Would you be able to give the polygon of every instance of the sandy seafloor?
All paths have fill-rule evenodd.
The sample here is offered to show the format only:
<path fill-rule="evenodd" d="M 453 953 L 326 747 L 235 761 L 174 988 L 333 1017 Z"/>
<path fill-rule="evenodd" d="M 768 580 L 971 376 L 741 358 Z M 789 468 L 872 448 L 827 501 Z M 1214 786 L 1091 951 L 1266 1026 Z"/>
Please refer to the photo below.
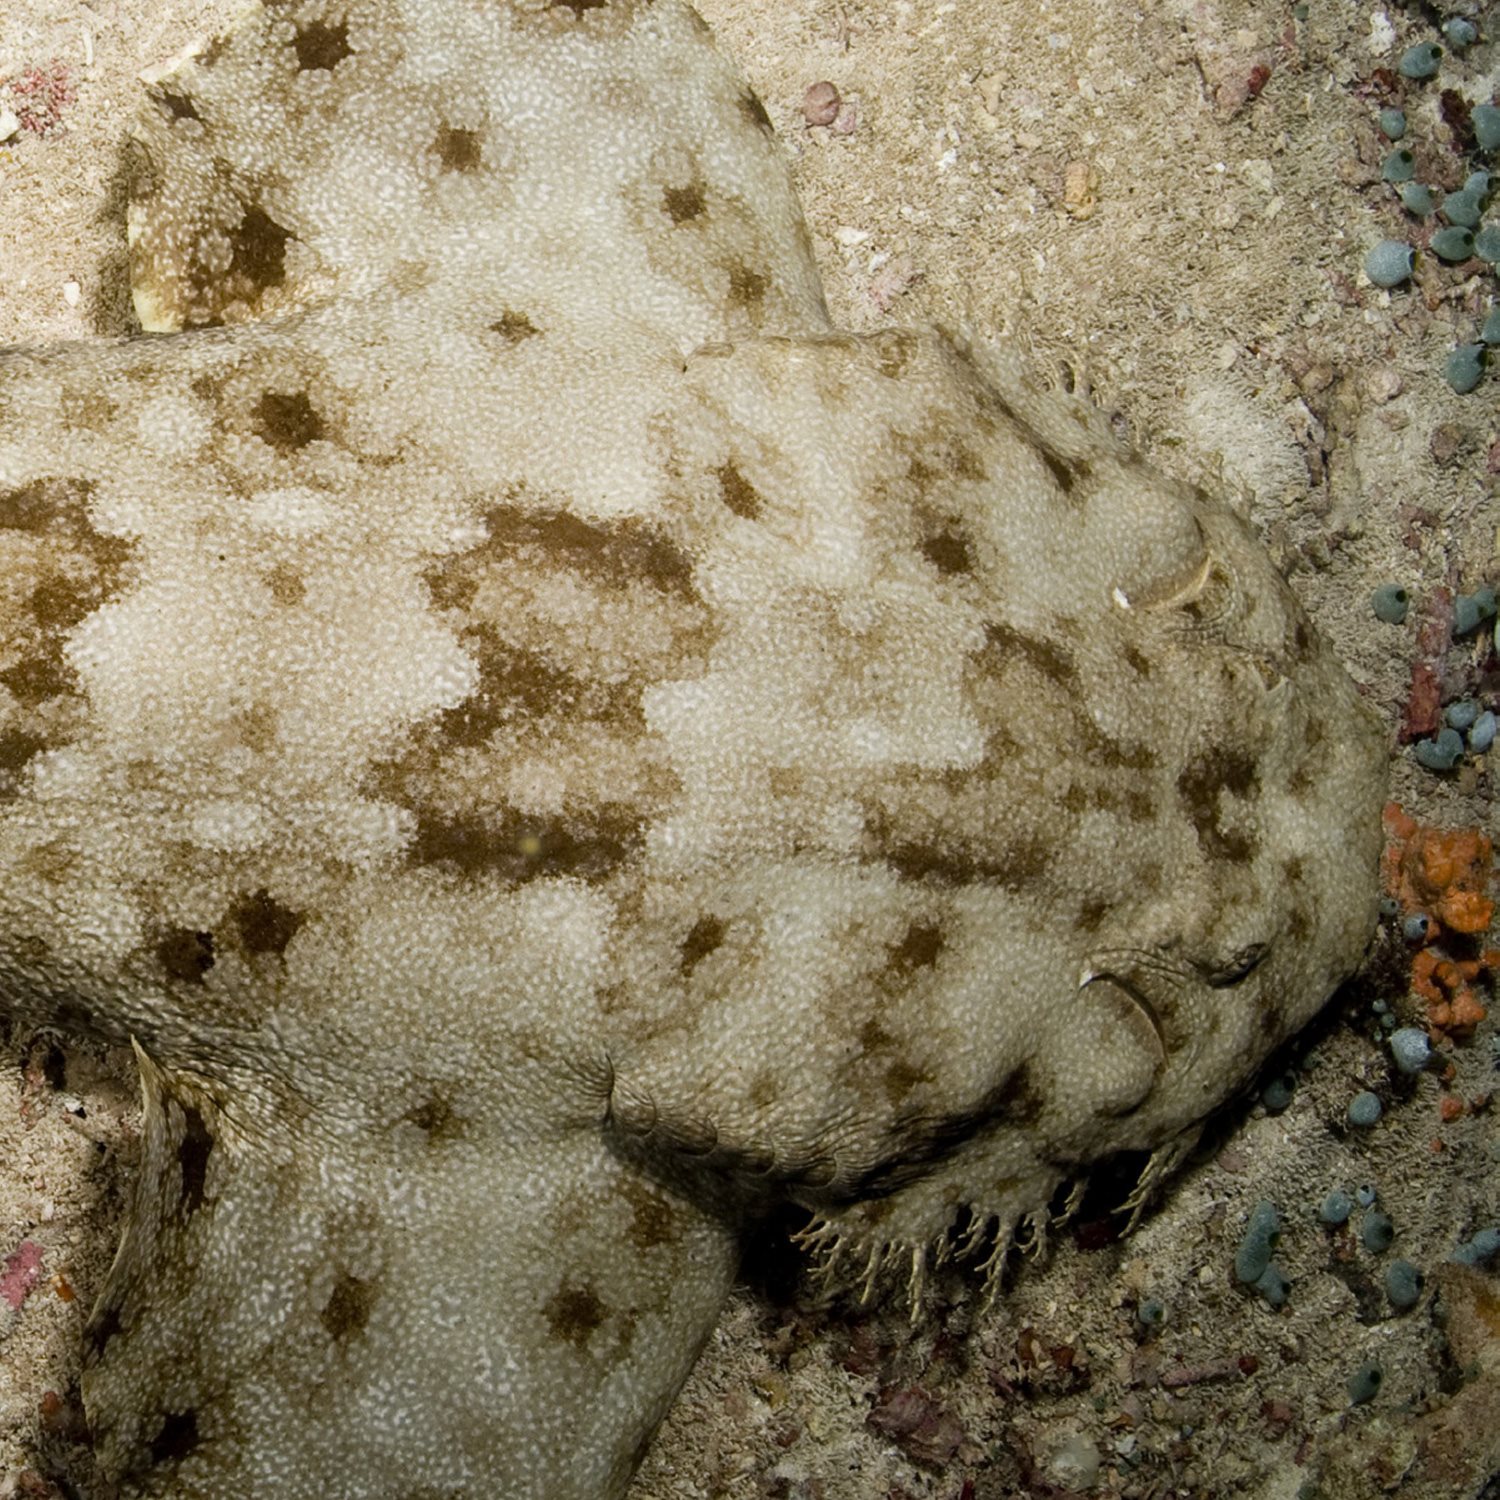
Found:
<path fill-rule="evenodd" d="M 1396 743 L 1422 619 L 1442 587 L 1467 591 L 1500 578 L 1500 370 L 1465 397 L 1443 383 L 1443 357 L 1474 334 L 1498 287 L 1492 273 L 1425 260 L 1410 288 L 1382 293 L 1359 274 L 1368 246 L 1407 229 L 1379 170 L 1375 108 L 1404 94 L 1421 178 L 1457 187 L 1467 169 L 1440 117 L 1443 88 L 1486 100 L 1500 77 L 1500 41 L 1448 59 L 1436 85 L 1383 85 L 1375 72 L 1458 10 L 1500 34 L 1495 7 L 1401 7 L 1318 0 L 1297 8 L 1268 0 L 701 0 L 700 7 L 750 76 L 789 150 L 837 317 L 850 328 L 957 320 L 1024 338 L 1044 373 L 1071 372 L 1159 465 L 1237 496 L 1393 733 L 1392 794 L 1421 819 L 1446 827 L 1492 827 L 1496 750 L 1443 777 L 1421 770 Z M 986 1316 L 962 1272 L 939 1279 L 914 1327 L 899 1304 L 822 1303 L 775 1228 L 752 1248 L 753 1277 L 736 1296 L 630 1492 L 633 1500 L 992 1500 L 1015 1495 L 1477 1498 L 1500 1491 L 1500 1284 L 1440 1269 L 1459 1240 L 1500 1217 L 1500 1136 L 1492 1021 L 1451 1052 L 1454 1075 L 1398 1086 L 1372 1033 L 1371 990 L 1355 984 L 1312 1029 L 1316 1050 L 1283 1114 L 1243 1100 L 1136 1233 L 1120 1240 L 1091 1209 L 1083 1240 L 1066 1232 Z M 0 1495 L 105 1497 L 77 1423 L 78 1335 L 112 1254 L 140 1123 L 130 1060 L 12 1031 L 0 1071 L 0 1259 L 27 1241 L 42 1247 L 42 1277 L 16 1311 L 0 1298 Z M 0 144 L 0 344 L 127 332 L 120 203 L 110 186 L 143 69 L 229 20 L 240 0 L 32 0 L 0 7 L 0 80 L 61 58 L 80 86 L 57 131 Z M 1251 1207 L 1264 1197 L 1280 1205 L 1290 1301 L 1276 1312 L 1232 1284 L 1232 1253 Z M 1374 1183 L 1398 1236 L 1384 1256 L 1316 1226 L 1312 1211 L 1330 1187 Z M 853 104 L 852 131 L 805 127 L 801 98 L 826 78 Z M 1379 1284 L 1396 1254 L 1429 1273 L 1419 1306 L 1393 1316 Z M 1387 579 L 1408 584 L 1417 603 L 1405 626 L 1378 624 L 1368 598 Z M 1366 1085 L 1385 1096 L 1385 1119 L 1368 1134 L 1344 1128 L 1347 1101 Z M 1451 690 L 1473 682 L 1487 648 L 1471 642 L 1438 658 Z M 1345 1380 L 1367 1358 L 1386 1375 L 1376 1399 L 1351 1410 Z M 1142 1297 L 1161 1299 L 1167 1320 L 1148 1338 L 1133 1311 Z M 1441 1094 L 1464 1101 L 1456 1120 L 1439 1117 Z"/>

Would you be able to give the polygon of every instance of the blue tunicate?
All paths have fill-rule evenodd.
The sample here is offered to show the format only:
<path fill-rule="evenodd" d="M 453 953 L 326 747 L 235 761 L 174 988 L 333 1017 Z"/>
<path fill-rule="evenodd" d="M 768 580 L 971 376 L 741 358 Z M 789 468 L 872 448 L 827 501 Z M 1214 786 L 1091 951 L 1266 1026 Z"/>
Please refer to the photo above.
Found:
<path fill-rule="evenodd" d="M 1268 1266 L 1254 1282 L 1254 1289 L 1272 1308 L 1279 1308 L 1285 1304 L 1290 1290 L 1290 1283 L 1280 1268 L 1273 1264 Z"/>
<path fill-rule="evenodd" d="M 1473 753 L 1482 754 L 1488 751 L 1495 741 L 1497 726 L 1496 714 L 1490 710 L 1485 710 L 1476 720 L 1468 735 L 1468 748 Z"/>
<path fill-rule="evenodd" d="M 1377 1201 L 1378 1193 L 1375 1185 L 1366 1183 L 1359 1186 L 1356 1190 L 1356 1200 L 1361 1208 L 1369 1208 Z"/>
<path fill-rule="evenodd" d="M 1422 1072 L 1431 1059 L 1432 1051 L 1430 1040 L 1426 1032 L 1416 1027 L 1402 1027 L 1388 1038 L 1393 1060 L 1400 1073 L 1411 1075 Z"/>
<path fill-rule="evenodd" d="M 1406 115 L 1400 108 L 1388 107 L 1380 110 L 1378 116 L 1379 128 L 1388 139 L 1393 141 L 1401 139 L 1406 131 Z"/>
<path fill-rule="evenodd" d="M 1415 161 L 1412 151 L 1404 148 L 1399 148 L 1386 155 L 1381 164 L 1381 178 L 1386 182 L 1394 184 L 1409 182 L 1414 177 Z"/>
<path fill-rule="evenodd" d="M 1380 1365 L 1373 1361 L 1365 1361 L 1349 1378 L 1346 1387 L 1351 1405 L 1359 1405 L 1369 1402 L 1379 1393 L 1383 1380 L 1383 1371 Z"/>
<path fill-rule="evenodd" d="M 1404 77 L 1414 80 L 1424 80 L 1435 76 L 1439 69 L 1443 49 L 1431 42 L 1414 45 L 1407 49 L 1398 61 L 1398 72 Z"/>
<path fill-rule="evenodd" d="M 1410 593 L 1403 585 L 1396 583 L 1386 583 L 1375 589 L 1371 597 L 1371 608 L 1376 617 L 1384 623 L 1396 625 L 1403 623 L 1408 613 L 1410 602 Z"/>
<path fill-rule="evenodd" d="M 1466 190 L 1445 194 L 1441 207 L 1442 214 L 1449 223 L 1471 229 L 1476 228 L 1482 218 L 1482 202 L 1479 196 Z"/>
<path fill-rule="evenodd" d="M 1500 223 L 1485 223 L 1474 238 L 1473 252 L 1476 257 L 1492 265 L 1500 262 Z"/>
<path fill-rule="evenodd" d="M 1477 719 L 1480 711 L 1479 704 L 1474 699 L 1462 699 L 1448 705 L 1444 711 L 1444 718 L 1450 726 L 1460 731 L 1467 731 Z"/>
<path fill-rule="evenodd" d="M 1472 194 L 1481 200 L 1487 199 L 1490 194 L 1492 182 L 1491 174 L 1483 170 L 1476 170 L 1468 175 L 1463 185 L 1462 191 Z"/>
<path fill-rule="evenodd" d="M 1474 1266 L 1484 1266 L 1500 1255 L 1500 1228 L 1491 1227 L 1480 1231 L 1459 1246 L 1450 1257 L 1451 1261 Z"/>
<path fill-rule="evenodd" d="M 1443 34 L 1451 46 L 1461 51 L 1472 45 L 1477 40 L 1478 34 L 1476 27 L 1465 17 L 1452 17 L 1443 24 Z"/>
<path fill-rule="evenodd" d="M 1384 1278 L 1386 1295 L 1394 1309 L 1404 1311 L 1416 1305 L 1421 1295 L 1423 1280 L 1422 1272 L 1411 1262 L 1403 1259 L 1396 1259 L 1387 1267 Z"/>
<path fill-rule="evenodd" d="M 1342 1225 L 1349 1219 L 1353 1204 L 1349 1194 L 1338 1188 L 1329 1192 L 1320 1206 L 1318 1213 L 1319 1221 L 1330 1227 Z"/>
<path fill-rule="evenodd" d="M 1375 245 L 1366 256 L 1364 264 L 1365 274 L 1373 284 L 1385 288 L 1394 287 L 1409 279 L 1414 263 L 1414 252 L 1411 246 L 1402 241 L 1384 240 Z"/>
<path fill-rule="evenodd" d="M 1273 1204 L 1263 1199 L 1251 1212 L 1245 1233 L 1236 1251 L 1234 1262 L 1234 1272 L 1237 1280 L 1243 1284 L 1254 1285 L 1269 1267 L 1272 1252 L 1279 1240 L 1279 1217 Z"/>
<path fill-rule="evenodd" d="M 1378 915 L 1383 920 L 1393 920 L 1400 915 L 1401 909 L 1399 901 L 1391 896 L 1381 896 L 1378 905 Z"/>
<path fill-rule="evenodd" d="M 1437 208 L 1437 199 L 1433 190 L 1425 185 L 1412 181 L 1403 184 L 1398 191 L 1403 207 L 1409 212 L 1419 216 L 1431 215 Z"/>
<path fill-rule="evenodd" d="M 1140 1303 L 1137 1310 L 1137 1319 L 1142 1326 L 1149 1329 L 1155 1329 L 1164 1323 L 1166 1316 L 1166 1310 L 1162 1301 L 1155 1298 L 1148 1298 Z"/>
<path fill-rule="evenodd" d="M 1402 929 L 1405 940 L 1417 944 L 1424 943 L 1431 929 L 1431 918 L 1425 913 L 1412 913 L 1404 919 Z"/>
<path fill-rule="evenodd" d="M 1495 345 L 1500 344 L 1500 305 L 1491 308 L 1481 329 L 1480 337 L 1482 341 L 1488 345 Z"/>
<path fill-rule="evenodd" d="M 1459 594 L 1454 601 L 1453 633 L 1455 637 L 1466 635 L 1478 628 L 1484 621 L 1495 617 L 1497 605 L 1496 591 L 1493 586 L 1486 586 L 1470 594 Z"/>
<path fill-rule="evenodd" d="M 1435 738 L 1419 740 L 1413 748 L 1414 757 L 1425 769 L 1442 772 L 1452 770 L 1462 758 L 1464 747 L 1463 739 L 1456 731 L 1448 727 L 1443 727 Z"/>
<path fill-rule="evenodd" d="M 1500 107 L 1488 104 L 1481 104 L 1473 107 L 1470 114 L 1471 125 L 1480 148 L 1486 151 L 1500 150 Z"/>
<path fill-rule="evenodd" d="M 1380 1253 L 1389 1248 L 1394 1238 L 1395 1230 L 1390 1216 L 1379 1210 L 1366 1211 L 1361 1223 L 1360 1238 L 1364 1248 L 1372 1253 Z"/>
<path fill-rule="evenodd" d="M 1470 258 L 1474 251 L 1474 236 L 1471 230 L 1457 225 L 1450 225 L 1435 232 L 1430 239 L 1430 249 L 1442 260 L 1449 263 L 1461 262 Z"/>
<path fill-rule="evenodd" d="M 1285 1111 L 1292 1102 L 1296 1080 L 1294 1074 L 1286 1073 L 1273 1079 L 1263 1087 L 1261 1098 L 1262 1102 L 1269 1113 L 1278 1114 Z"/>
<path fill-rule="evenodd" d="M 1468 394 L 1479 384 L 1488 360 L 1486 345 L 1476 343 L 1459 346 L 1448 355 L 1444 367 L 1444 378 L 1457 395 Z"/>
<path fill-rule="evenodd" d="M 1347 1112 L 1349 1123 L 1360 1128 L 1368 1128 L 1374 1126 L 1381 1118 L 1383 1107 L 1378 1096 L 1368 1089 L 1357 1094 L 1350 1102 Z"/>

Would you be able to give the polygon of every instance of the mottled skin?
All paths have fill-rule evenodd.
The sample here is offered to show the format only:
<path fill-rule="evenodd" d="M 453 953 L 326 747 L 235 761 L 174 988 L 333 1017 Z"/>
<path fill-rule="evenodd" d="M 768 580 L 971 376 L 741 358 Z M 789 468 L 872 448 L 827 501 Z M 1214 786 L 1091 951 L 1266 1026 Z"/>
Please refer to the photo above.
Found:
<path fill-rule="evenodd" d="M 1373 916 L 1383 745 L 1371 717 L 1244 525 L 1218 501 L 1155 475 L 1082 404 L 1039 388 L 1013 357 L 934 332 L 833 330 L 771 123 L 680 0 L 317 0 L 269 6 L 155 85 L 138 134 L 131 228 L 136 307 L 158 337 L 0 353 L 0 995 L 9 1009 L 64 1030 L 137 1043 L 148 1133 L 130 1224 L 90 1328 L 84 1393 L 103 1463 L 128 1495 L 223 1500 L 599 1500 L 618 1495 L 719 1312 L 747 1208 L 788 1197 L 818 1215 L 814 1239 L 870 1271 L 956 1247 L 990 1253 L 1103 1154 L 1148 1149 L 1159 1168 L 1358 962 Z"/>

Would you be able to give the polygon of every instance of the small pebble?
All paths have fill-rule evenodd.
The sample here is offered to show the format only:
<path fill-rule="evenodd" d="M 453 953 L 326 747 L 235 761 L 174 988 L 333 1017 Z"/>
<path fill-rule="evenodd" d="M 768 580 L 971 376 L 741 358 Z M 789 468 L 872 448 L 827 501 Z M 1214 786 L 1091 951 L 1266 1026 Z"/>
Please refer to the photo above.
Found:
<path fill-rule="evenodd" d="M 805 92 L 802 107 L 804 118 L 808 126 L 824 126 L 832 124 L 837 117 L 842 104 L 840 92 L 832 82 L 824 80 L 814 83 Z"/>
<path fill-rule="evenodd" d="M 1349 1379 L 1346 1387 L 1351 1405 L 1359 1405 L 1369 1402 L 1378 1394 L 1383 1380 L 1383 1371 L 1380 1365 L 1373 1361 L 1365 1361 Z"/>
<path fill-rule="evenodd" d="M 1482 216 L 1482 204 L 1480 196 L 1465 190 L 1445 194 L 1440 211 L 1449 223 L 1472 229 L 1478 225 Z"/>
<path fill-rule="evenodd" d="M 1472 108 L 1470 118 L 1476 139 L 1482 150 L 1489 151 L 1500 149 L 1500 106 L 1481 104 Z"/>
<path fill-rule="evenodd" d="M 1420 944 L 1425 942 L 1431 930 L 1431 919 L 1426 913 L 1413 913 L 1404 918 L 1402 927 L 1403 936 L 1409 943 Z"/>
<path fill-rule="evenodd" d="M 1394 1223 L 1388 1215 L 1379 1210 L 1371 1210 L 1365 1214 L 1361 1224 L 1360 1239 L 1365 1248 L 1372 1253 L 1380 1253 L 1389 1248 L 1394 1238 Z"/>
<path fill-rule="evenodd" d="M 1497 601 L 1496 590 L 1491 586 L 1487 586 L 1470 594 L 1459 594 L 1454 601 L 1453 633 L 1455 637 L 1463 636 L 1475 630 L 1485 621 L 1496 616 Z M 1482 346 L 1467 346 L 1478 349 Z"/>
<path fill-rule="evenodd" d="M 1413 179 L 1415 162 L 1412 152 L 1404 148 L 1400 148 L 1387 154 L 1381 163 L 1381 176 L 1384 181 L 1395 184 L 1407 182 Z"/>
<path fill-rule="evenodd" d="M 1408 48 L 1398 61 L 1398 72 L 1404 77 L 1414 80 L 1425 80 L 1437 75 L 1443 50 L 1434 43 L 1421 43 Z"/>
<path fill-rule="evenodd" d="M 1492 265 L 1500 261 L 1500 223 L 1486 223 L 1474 238 L 1473 252 L 1476 257 Z"/>
<path fill-rule="evenodd" d="M 1413 181 L 1403 184 L 1398 191 L 1404 209 L 1418 216 L 1428 216 L 1436 210 L 1437 200 L 1435 193 L 1431 188 Z"/>
<path fill-rule="evenodd" d="M 1474 235 L 1469 229 L 1456 225 L 1450 225 L 1435 232 L 1430 241 L 1430 249 L 1442 260 L 1449 263 L 1457 263 L 1468 259 L 1474 252 Z"/>
<path fill-rule="evenodd" d="M 1485 754 L 1492 746 L 1496 737 L 1497 723 L 1496 714 L 1490 710 L 1485 710 L 1476 720 L 1468 735 L 1468 749 L 1475 754 Z"/>
<path fill-rule="evenodd" d="M 1487 361 L 1487 350 L 1484 344 L 1466 344 L 1458 347 L 1447 356 L 1444 367 L 1444 378 L 1457 395 L 1468 394 L 1480 383 Z"/>
<path fill-rule="evenodd" d="M 1371 596 L 1371 606 L 1376 618 L 1385 623 L 1396 625 L 1403 623 L 1409 610 L 1410 594 L 1404 586 L 1396 583 L 1386 583 L 1377 588 Z"/>
<path fill-rule="evenodd" d="M 1388 107 L 1380 110 L 1378 116 L 1379 127 L 1388 140 L 1395 141 L 1401 139 L 1406 133 L 1406 115 L 1400 108 Z"/>
<path fill-rule="evenodd" d="M 1477 719 L 1480 711 L 1479 704 L 1474 699 L 1462 699 L 1448 705 L 1444 712 L 1444 718 L 1449 725 L 1458 731 L 1467 731 Z"/>
<path fill-rule="evenodd" d="M 1443 24 L 1443 34 L 1450 45 L 1456 50 L 1461 51 L 1472 45 L 1477 40 L 1478 32 L 1472 22 L 1462 17 L 1452 17 Z"/>
<path fill-rule="evenodd" d="M 1482 327 L 1480 336 L 1482 341 L 1488 345 L 1495 345 L 1500 344 L 1500 305 L 1492 307 Z"/>
<path fill-rule="evenodd" d="M 1352 1210 L 1352 1200 L 1344 1190 L 1335 1189 L 1326 1196 L 1319 1208 L 1318 1215 L 1320 1222 L 1331 1227 L 1344 1224 L 1348 1219 Z"/>
<path fill-rule="evenodd" d="M 1416 1027 L 1403 1027 L 1393 1033 L 1388 1039 L 1393 1059 L 1399 1071 L 1408 1075 L 1419 1074 L 1428 1064 L 1432 1054 L 1430 1039 L 1425 1031 Z"/>
<path fill-rule="evenodd" d="M 1426 769 L 1441 772 L 1453 770 L 1462 757 L 1464 749 L 1464 739 L 1453 729 L 1444 726 L 1435 738 L 1419 740 L 1413 748 L 1414 759 Z"/>
<path fill-rule="evenodd" d="M 1396 1259 L 1388 1266 L 1385 1273 L 1384 1282 L 1387 1297 L 1394 1309 L 1405 1311 L 1415 1305 L 1420 1298 L 1423 1282 L 1422 1273 L 1415 1265 L 1405 1259 Z"/>
<path fill-rule="evenodd" d="M 1137 1312 L 1137 1320 L 1144 1328 L 1153 1329 L 1162 1325 L 1166 1317 L 1165 1304 L 1158 1298 L 1149 1298 L 1139 1304 Z"/>
<path fill-rule="evenodd" d="M 1360 1128 L 1368 1128 L 1374 1126 L 1380 1119 L 1383 1112 L 1383 1107 L 1377 1095 L 1370 1091 L 1366 1090 L 1357 1094 L 1349 1104 L 1347 1112 L 1349 1123 Z"/>

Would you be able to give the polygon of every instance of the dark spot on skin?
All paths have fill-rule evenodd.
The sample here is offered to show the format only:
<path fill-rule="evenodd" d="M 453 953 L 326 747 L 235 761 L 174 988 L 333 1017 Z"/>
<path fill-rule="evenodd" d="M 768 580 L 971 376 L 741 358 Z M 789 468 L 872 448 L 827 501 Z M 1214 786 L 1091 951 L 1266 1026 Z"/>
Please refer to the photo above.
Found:
<path fill-rule="evenodd" d="M 735 515 L 748 520 L 758 520 L 763 504 L 761 497 L 754 487 L 733 463 L 727 463 L 714 471 L 719 482 L 721 500 Z"/>
<path fill-rule="evenodd" d="M 375 1299 L 374 1284 L 341 1271 L 319 1317 L 328 1334 L 338 1343 L 343 1343 L 365 1330 Z"/>
<path fill-rule="evenodd" d="M 181 1176 L 180 1210 L 184 1215 L 196 1212 L 203 1204 L 208 1161 L 214 1145 L 214 1139 L 200 1112 L 195 1107 L 185 1106 L 183 1110 L 184 1122 L 184 1134 L 176 1152 Z"/>
<path fill-rule="evenodd" d="M 1201 850 L 1208 857 L 1244 862 L 1253 856 L 1254 844 L 1242 832 L 1226 830 L 1220 826 L 1220 798 L 1223 791 L 1245 799 L 1256 787 L 1255 762 L 1240 750 L 1220 746 L 1198 753 L 1183 769 L 1177 778 L 1177 790 L 1196 832 Z"/>
<path fill-rule="evenodd" d="M 490 331 L 498 334 L 511 344 L 517 344 L 530 337 L 539 335 L 540 331 L 526 314 L 507 309 L 500 318 L 488 325 Z"/>
<path fill-rule="evenodd" d="M 725 924 L 715 916 L 707 915 L 698 919 L 680 945 L 679 954 L 679 971 L 684 978 L 690 977 L 697 965 L 720 946 L 724 938 L 726 930 Z"/>
<path fill-rule="evenodd" d="M 494 873 L 507 882 L 519 884 L 543 877 L 567 875 L 590 882 L 605 879 L 635 854 L 644 842 L 644 828 L 636 817 L 599 808 L 586 817 L 546 820 L 513 816 L 488 823 L 472 817 L 447 818 L 425 812 L 419 816 L 417 834 L 409 855 L 418 864 L 450 863 L 464 874 Z"/>
<path fill-rule="evenodd" d="M 287 607 L 296 607 L 305 600 L 306 586 L 301 574 L 288 564 L 276 564 L 263 578 L 277 604 Z"/>
<path fill-rule="evenodd" d="M 944 576 L 967 575 L 973 571 L 967 540 L 957 528 L 947 527 L 923 539 L 920 546 L 923 554 Z"/>
<path fill-rule="evenodd" d="M 153 99 L 165 118 L 173 121 L 186 119 L 197 120 L 202 119 L 191 99 L 185 95 L 163 89 L 153 95 Z"/>
<path fill-rule="evenodd" d="M 92 482 L 85 479 L 49 476 L 36 479 L 20 487 L 0 492 L 0 528 L 38 534 L 55 526 L 64 512 L 71 512 L 78 517 L 91 498 L 94 488 Z M 77 529 L 76 520 L 70 529 Z"/>
<path fill-rule="evenodd" d="M 890 1106 L 898 1106 L 915 1087 L 932 1082 L 931 1074 L 926 1070 L 917 1068 L 897 1058 L 889 1063 L 880 1082 Z"/>
<path fill-rule="evenodd" d="M 1036 444 L 1039 453 L 1057 485 L 1064 495 L 1071 495 L 1078 481 L 1089 473 L 1087 463 L 1066 460 L 1043 445 Z"/>
<path fill-rule="evenodd" d="M 579 19 L 586 11 L 605 8 L 609 0 L 549 0 L 548 9 L 569 9 L 573 12 L 575 19 Z"/>
<path fill-rule="evenodd" d="M 256 434 L 282 454 L 303 448 L 325 437 L 324 423 L 305 392 L 288 393 L 265 391 L 252 410 Z"/>
<path fill-rule="evenodd" d="M 482 137 L 479 131 L 442 125 L 431 147 L 438 156 L 442 171 L 446 172 L 471 173 L 478 171 L 482 163 Z"/>
<path fill-rule="evenodd" d="M 1152 665 L 1150 661 L 1141 650 L 1132 644 L 1128 644 L 1122 649 L 1122 654 L 1126 662 L 1135 673 L 1143 678 L 1149 678 L 1152 674 Z"/>
<path fill-rule="evenodd" d="M 1004 660 L 1017 657 L 1026 661 L 1044 676 L 1075 695 L 1080 689 L 1079 675 L 1072 655 L 1058 643 L 1026 634 L 1004 623 L 991 623 L 986 626 L 985 655 L 994 654 Z"/>
<path fill-rule="evenodd" d="M 735 265 L 729 271 L 730 295 L 729 300 L 732 305 L 743 308 L 757 307 L 762 303 L 770 287 L 769 277 L 742 265 Z"/>
<path fill-rule="evenodd" d="M 693 183 L 683 187 L 666 187 L 663 193 L 663 207 L 676 226 L 700 217 L 705 211 L 705 194 L 701 184 Z"/>
<path fill-rule="evenodd" d="M 118 1307 L 110 1304 L 97 1307 L 85 1329 L 85 1341 L 91 1360 L 95 1362 L 102 1358 L 109 1341 L 124 1331 Z"/>
<path fill-rule="evenodd" d="M 454 1112 L 448 1100 L 435 1092 L 422 1103 L 407 1111 L 403 1119 L 424 1132 L 432 1143 L 444 1143 L 462 1138 L 467 1132 L 467 1122 Z"/>
<path fill-rule="evenodd" d="M 563 1283 L 544 1305 L 543 1311 L 555 1340 L 570 1342 L 580 1352 L 586 1348 L 591 1337 L 607 1318 L 608 1310 L 588 1282 L 575 1284 Z"/>
<path fill-rule="evenodd" d="M 37 585 L 26 602 L 38 624 L 45 629 L 65 631 L 75 626 L 101 602 L 96 590 L 88 589 L 68 578 L 53 577 Z"/>
<path fill-rule="evenodd" d="M 649 1183 L 630 1179 L 629 1184 L 622 1189 L 630 1204 L 632 1216 L 627 1232 L 632 1244 L 639 1250 L 646 1251 L 674 1242 L 678 1237 L 677 1216 L 670 1202 Z"/>
<path fill-rule="evenodd" d="M 10 690 L 25 707 L 34 708 L 47 700 L 73 691 L 76 687 L 76 678 L 72 670 L 62 658 L 60 648 L 55 654 L 29 658 L 0 672 L 0 683 Z"/>
<path fill-rule="evenodd" d="M 664 593 L 687 594 L 692 593 L 692 562 L 668 537 L 632 519 L 599 525 L 559 510 L 532 511 L 498 506 L 487 514 L 491 542 L 498 548 L 539 549 L 551 565 L 561 564 L 599 577 L 620 587 L 644 581 Z"/>
<path fill-rule="evenodd" d="M 761 100 L 753 90 L 747 88 L 738 98 L 737 105 L 743 117 L 751 124 L 768 136 L 774 136 L 774 125 Z"/>
<path fill-rule="evenodd" d="M 189 1409 L 185 1412 L 167 1414 L 150 1445 L 150 1458 L 153 1465 L 182 1459 L 192 1452 L 200 1443 L 196 1413 Z"/>
<path fill-rule="evenodd" d="M 348 27 L 346 21 L 333 26 L 319 20 L 297 28 L 294 44 L 300 70 L 305 72 L 315 70 L 330 71 L 342 60 L 352 55 L 352 50 L 348 43 Z"/>
<path fill-rule="evenodd" d="M 213 938 L 210 933 L 181 928 L 172 928 L 157 942 L 156 955 L 169 978 L 183 983 L 202 984 L 206 974 L 215 963 Z"/>
<path fill-rule="evenodd" d="M 282 285 L 285 279 L 285 246 L 293 236 L 257 206 L 246 210 L 239 224 L 231 233 L 231 261 L 229 279 L 242 278 L 254 288 L 265 289 Z"/>
<path fill-rule="evenodd" d="M 238 900 L 230 909 L 230 915 L 237 927 L 243 947 L 249 953 L 268 953 L 280 957 L 305 922 L 305 915 L 276 901 L 264 887 Z"/>
<path fill-rule="evenodd" d="M 0 802 L 13 800 L 19 795 L 25 769 L 31 760 L 45 748 L 45 740 L 16 730 L 0 731 Z"/>
<path fill-rule="evenodd" d="M 944 947 L 944 936 L 938 924 L 927 922 L 914 922 L 907 929 L 900 942 L 889 950 L 888 965 L 904 973 L 934 966 Z"/>
<path fill-rule="evenodd" d="M 882 850 L 883 857 L 903 879 L 944 887 L 959 887 L 982 883 L 1017 891 L 1046 872 L 1056 851 L 1050 845 L 1035 837 L 1018 841 L 1008 849 L 982 858 L 961 847 L 943 847 L 932 843 L 902 842 Z"/>
<path fill-rule="evenodd" d="M 1089 898 L 1081 904 L 1075 920 L 1076 929 L 1083 932 L 1095 932 L 1111 909 L 1108 902 L 1095 898 Z"/>

